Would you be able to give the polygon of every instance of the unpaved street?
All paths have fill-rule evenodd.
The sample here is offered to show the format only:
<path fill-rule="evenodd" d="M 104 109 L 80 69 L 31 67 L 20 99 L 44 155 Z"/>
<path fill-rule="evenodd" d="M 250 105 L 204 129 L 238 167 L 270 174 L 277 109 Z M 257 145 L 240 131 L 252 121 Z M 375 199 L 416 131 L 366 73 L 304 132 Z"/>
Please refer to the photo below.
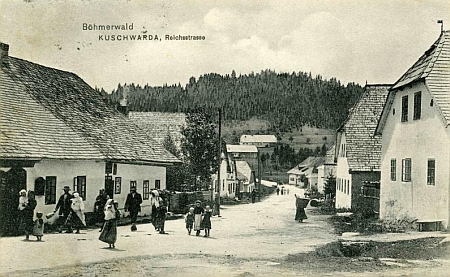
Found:
<path fill-rule="evenodd" d="M 44 242 L 24 242 L 22 237 L 1 238 L 0 273 L 6 276 L 179 276 L 288 276 L 298 275 L 309 276 L 315 275 L 315 269 L 310 267 L 306 271 L 298 264 L 281 264 L 287 255 L 310 251 L 317 247 L 338 239 L 324 216 L 306 211 L 310 218 L 303 223 L 294 222 L 295 206 L 294 193 L 304 193 L 299 188 L 290 187 L 290 195 L 272 195 L 259 203 L 223 207 L 221 211 L 222 217 L 213 217 L 211 234 L 210 238 L 188 236 L 183 220 L 166 221 L 167 235 L 156 234 L 151 224 L 138 224 L 138 232 L 131 232 L 128 226 L 118 227 L 119 236 L 115 249 L 108 249 L 106 245 L 98 240 L 98 230 L 88 230 L 78 234 L 49 234 L 43 237 Z M 348 272 L 330 272 L 331 276 L 349 276 Z M 433 267 L 438 264 L 431 264 L 424 267 Z M 358 272 L 355 276 L 360 276 L 362 272 Z"/>

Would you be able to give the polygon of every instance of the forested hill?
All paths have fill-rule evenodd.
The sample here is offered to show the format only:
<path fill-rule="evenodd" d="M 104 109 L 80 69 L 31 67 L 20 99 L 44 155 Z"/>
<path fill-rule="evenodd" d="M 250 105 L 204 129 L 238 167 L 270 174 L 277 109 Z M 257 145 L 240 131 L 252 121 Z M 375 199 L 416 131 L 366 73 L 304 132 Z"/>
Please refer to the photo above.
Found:
<path fill-rule="evenodd" d="M 362 87 L 354 83 L 350 83 L 345 86 L 335 79 L 325 80 L 320 75 L 314 77 L 306 73 L 277 73 L 266 69 L 260 73 L 236 76 L 235 72 L 224 76 L 214 73 L 202 75 L 198 79 L 191 77 L 188 84 L 184 86 L 179 85 L 167 85 L 155 87 L 135 85 L 121 85 L 109 95 L 102 90 L 111 105 L 116 105 L 123 97 L 123 91 L 128 91 L 128 110 L 135 111 L 184 112 L 201 107 L 208 112 L 216 112 L 220 106 L 223 110 L 224 120 L 247 120 L 254 117 L 268 120 L 272 126 L 282 131 L 308 124 L 308 125 L 325 128 L 337 128 L 346 118 L 349 110 L 363 91 Z"/>

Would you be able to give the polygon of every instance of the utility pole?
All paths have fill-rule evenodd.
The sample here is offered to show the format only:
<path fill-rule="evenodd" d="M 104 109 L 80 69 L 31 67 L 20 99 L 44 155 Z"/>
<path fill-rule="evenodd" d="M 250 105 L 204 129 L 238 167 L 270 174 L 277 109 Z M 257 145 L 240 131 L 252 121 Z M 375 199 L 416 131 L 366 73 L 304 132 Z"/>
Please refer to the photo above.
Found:
<path fill-rule="evenodd" d="M 218 155 L 218 164 L 217 183 L 217 193 L 215 201 L 216 207 L 216 213 L 220 218 L 220 198 L 221 184 L 220 173 L 221 169 L 222 157 L 221 159 L 222 154 L 221 131 L 221 108 L 219 108 L 218 111 L 218 141 L 219 145 L 218 150 L 219 148 Z"/>

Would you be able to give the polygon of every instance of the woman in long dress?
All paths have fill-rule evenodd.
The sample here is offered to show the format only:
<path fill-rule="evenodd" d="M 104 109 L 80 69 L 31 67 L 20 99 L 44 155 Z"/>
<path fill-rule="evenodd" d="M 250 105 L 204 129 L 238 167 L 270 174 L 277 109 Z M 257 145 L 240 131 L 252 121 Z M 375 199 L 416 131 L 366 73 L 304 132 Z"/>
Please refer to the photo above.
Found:
<path fill-rule="evenodd" d="M 119 218 L 120 214 L 118 213 L 117 206 L 114 201 L 113 199 L 109 199 L 106 203 L 104 210 L 105 218 L 104 217 L 105 222 L 104 223 L 103 228 L 99 237 L 99 240 L 109 244 L 109 248 L 115 248 L 115 244 L 117 239 L 117 221 Z"/>
<path fill-rule="evenodd" d="M 298 196 L 295 193 L 296 201 L 296 211 L 295 220 L 301 222 L 303 222 L 304 219 L 307 219 L 306 213 L 305 212 L 305 208 L 307 205 L 309 201 L 309 199 L 302 198 Z"/>
<path fill-rule="evenodd" d="M 37 206 L 37 202 L 35 199 L 35 195 L 34 191 L 28 191 L 26 206 L 22 211 L 23 212 L 22 225 L 24 229 L 26 237 L 25 239 L 27 240 L 29 239 L 29 235 L 32 233 L 33 229 L 33 220 L 35 207 Z"/>
<path fill-rule="evenodd" d="M 194 229 L 196 232 L 196 236 L 199 236 L 202 229 L 201 226 L 202 218 L 204 213 L 204 209 L 205 208 L 201 207 L 201 201 L 197 200 L 194 209 Z"/>
<path fill-rule="evenodd" d="M 75 226 L 77 230 L 76 233 L 79 233 L 80 227 L 85 226 L 86 226 L 84 211 L 84 205 L 82 197 L 80 197 L 79 193 L 76 192 L 72 195 L 75 197 L 71 199 L 72 203 L 71 207 L 72 209 L 72 215 L 71 217 L 73 225 Z M 75 214 L 76 216 L 73 215 Z"/>

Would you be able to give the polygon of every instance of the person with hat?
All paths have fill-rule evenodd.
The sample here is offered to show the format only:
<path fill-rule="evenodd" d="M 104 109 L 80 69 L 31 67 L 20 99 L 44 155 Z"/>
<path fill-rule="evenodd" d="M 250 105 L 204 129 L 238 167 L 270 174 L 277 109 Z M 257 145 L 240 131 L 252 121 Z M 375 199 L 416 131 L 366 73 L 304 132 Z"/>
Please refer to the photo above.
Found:
<path fill-rule="evenodd" d="M 137 230 L 136 223 L 135 225 L 137 218 L 138 214 L 141 210 L 140 204 L 143 202 L 142 199 L 141 194 L 137 193 L 136 189 L 137 188 L 133 187 L 130 189 L 130 193 L 127 196 L 127 198 L 124 206 L 125 212 L 129 211 L 130 213 L 131 222 L 132 226 L 131 227 L 131 231 L 135 231 Z"/>
<path fill-rule="evenodd" d="M 68 186 L 64 186 L 63 191 L 64 189 L 64 194 L 60 196 L 60 197 L 55 208 L 54 213 L 55 213 L 59 210 L 58 226 L 58 232 L 61 233 L 62 231 L 62 224 L 63 226 L 65 222 L 69 223 L 67 225 L 68 229 L 67 229 L 66 233 L 72 233 L 72 227 L 70 221 L 72 220 L 67 220 L 71 212 L 71 207 L 73 195 L 70 194 L 70 187 Z"/>

